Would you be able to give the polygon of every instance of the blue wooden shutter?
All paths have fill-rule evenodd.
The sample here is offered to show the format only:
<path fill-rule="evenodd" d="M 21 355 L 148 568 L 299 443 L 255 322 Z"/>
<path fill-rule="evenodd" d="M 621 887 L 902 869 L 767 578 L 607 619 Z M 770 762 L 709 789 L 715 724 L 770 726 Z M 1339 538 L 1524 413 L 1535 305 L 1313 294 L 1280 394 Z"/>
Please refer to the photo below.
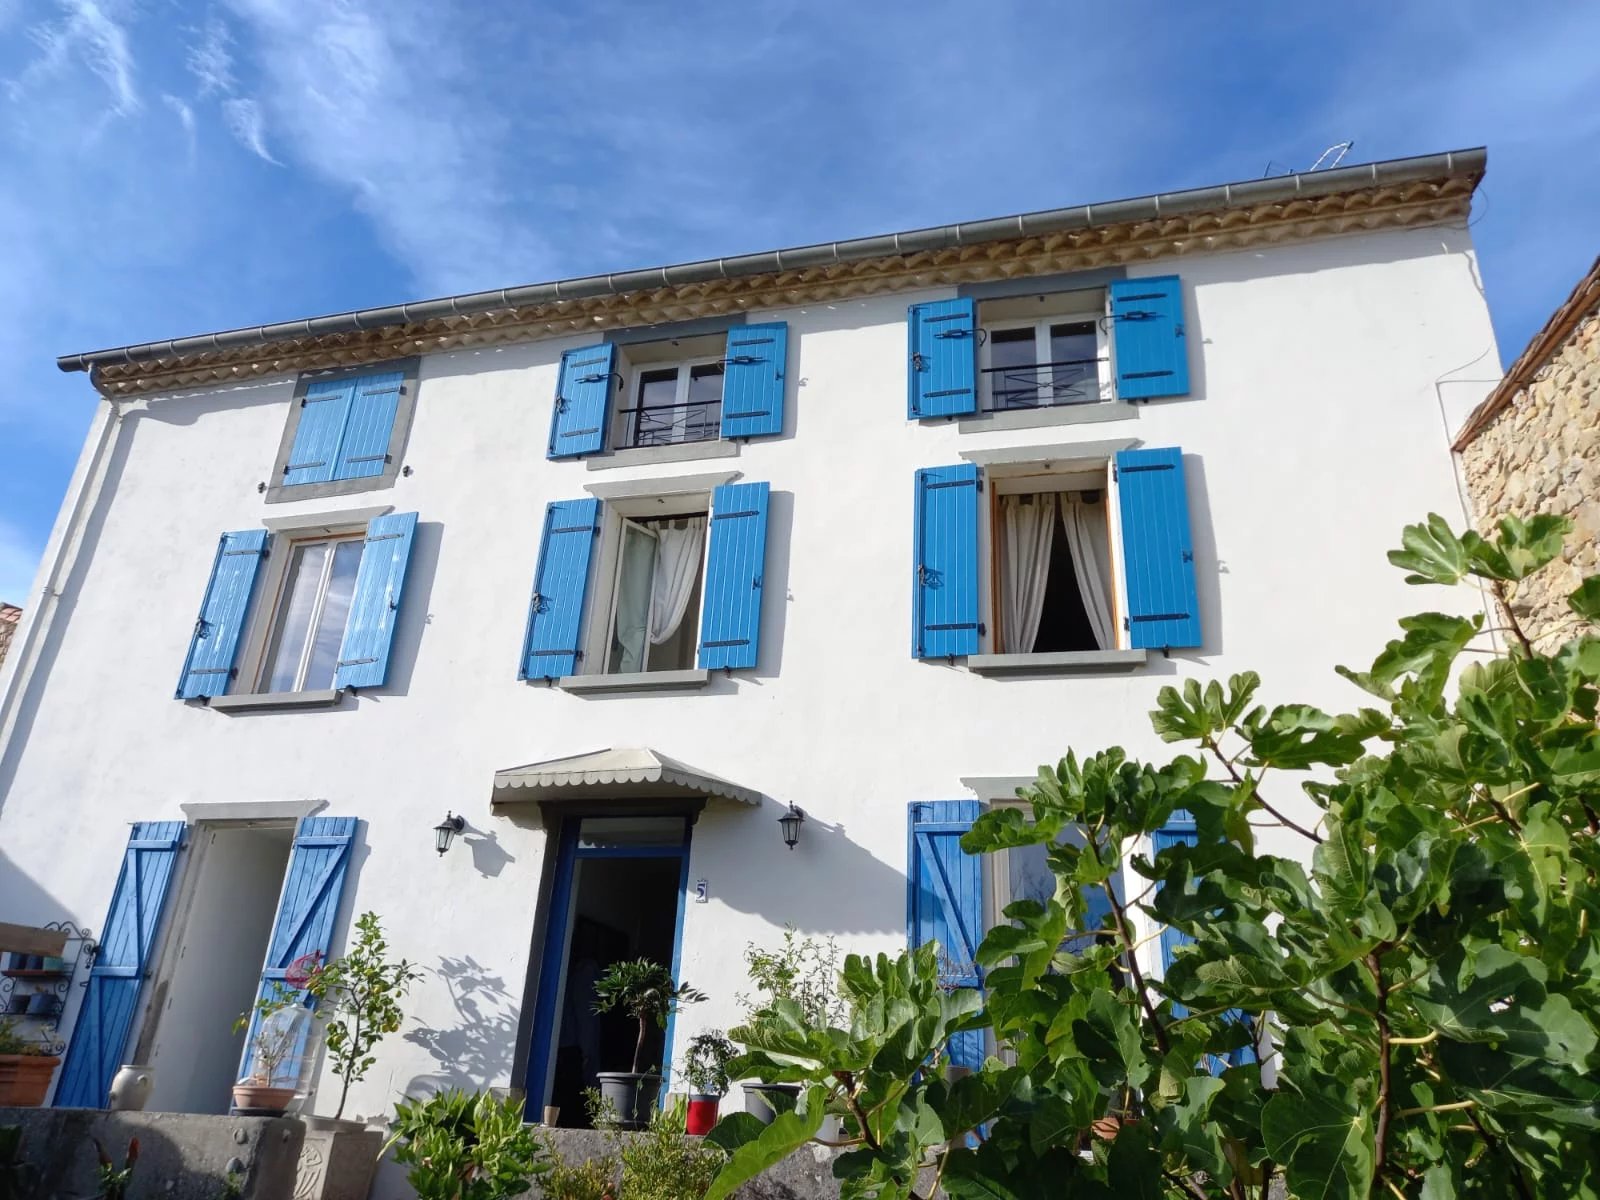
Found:
<path fill-rule="evenodd" d="M 182 821 L 136 823 L 131 832 L 70 1041 L 53 1102 L 58 1107 L 102 1108 L 107 1104 L 110 1082 L 121 1064 L 146 973 L 155 945 L 186 827 Z"/>
<path fill-rule="evenodd" d="M 394 424 L 405 376 L 403 372 L 395 371 L 364 376 L 353 381 L 354 392 L 331 478 L 338 480 L 381 476 L 385 472 Z"/>
<path fill-rule="evenodd" d="M 940 980 L 944 986 L 982 988 L 982 978 L 975 954 L 985 932 L 983 905 L 983 862 L 981 856 L 966 854 L 959 841 L 983 810 L 980 802 L 975 800 L 917 802 L 909 805 L 908 942 L 913 948 L 935 940 L 941 945 Z M 958 1034 L 950 1043 L 950 1059 L 955 1065 L 978 1069 L 985 1058 L 985 1039 L 982 1030 Z"/>
<path fill-rule="evenodd" d="M 342 900 L 352 843 L 358 822 L 356 818 L 305 817 L 299 822 L 258 989 L 258 999 L 272 995 L 279 984 L 285 984 L 291 966 L 313 953 L 326 960 L 332 940 L 334 922 Z M 253 1042 L 257 1019 L 252 1019 L 239 1074 L 241 1079 L 248 1077 L 252 1068 Z M 304 1038 L 287 1060 L 297 1065 L 304 1052 Z"/>
<path fill-rule="evenodd" d="M 599 501 L 593 498 L 551 502 L 547 507 L 519 679 L 554 679 L 575 674 L 581 655 L 579 643 L 593 545 L 598 528 Z"/>
<path fill-rule="evenodd" d="M 1116 455 L 1115 470 L 1119 493 L 1127 611 L 1124 621 L 1133 648 L 1191 648 L 1203 645 L 1185 479 L 1181 448 L 1127 450 Z"/>
<path fill-rule="evenodd" d="M 264 529 L 233 532 L 222 535 L 176 691 L 177 698 L 184 700 L 225 694 L 233 673 L 238 647 L 261 559 L 265 556 L 268 535 Z"/>
<path fill-rule="evenodd" d="M 973 463 L 922 469 L 916 473 L 914 592 L 914 658 L 977 654 L 980 634 L 978 615 L 978 469 Z"/>
<path fill-rule="evenodd" d="M 1179 844 L 1198 845 L 1198 836 L 1191 815 L 1184 810 L 1175 810 L 1167 826 L 1151 835 L 1153 855 L 1158 855 L 1164 850 Z M 1163 926 L 1160 933 L 1160 953 L 1163 976 L 1170 967 L 1177 947 L 1194 940 L 1181 931 L 1170 926 Z M 1257 1058 L 1253 1046 L 1247 1045 L 1231 1052 L 1219 1060 L 1208 1056 L 1208 1065 L 1214 1074 L 1229 1065 L 1243 1065 L 1254 1063 Z M 1225 1015 L 1229 1020 L 1242 1021 L 1247 1019 L 1242 1010 L 1228 1010 Z M 1179 1016 L 1186 1015 L 1187 1009 L 1183 1005 L 1173 1002 L 1173 1012 Z"/>
<path fill-rule="evenodd" d="M 335 687 L 381 687 L 385 682 L 392 641 L 399 614 L 404 582 L 418 516 L 417 512 L 384 515 L 373 519 L 368 527 L 335 673 Z"/>
<path fill-rule="evenodd" d="M 976 302 L 968 297 L 910 306 L 909 315 L 909 414 L 912 419 L 969 414 L 976 411 L 977 382 L 976 359 L 977 327 Z"/>
<path fill-rule="evenodd" d="M 724 484 L 713 490 L 698 665 L 706 669 L 756 667 L 762 606 L 769 483 Z"/>
<path fill-rule="evenodd" d="M 1133 400 L 1185 395 L 1189 392 L 1187 345 L 1179 276 L 1159 276 L 1115 281 L 1109 284 L 1118 399 Z"/>
<path fill-rule="evenodd" d="M 301 400 L 301 409 L 293 443 L 284 470 L 282 484 L 287 485 L 326 482 L 334 479 L 340 448 L 356 388 L 356 381 L 348 379 L 316 381 L 308 385 Z"/>
<path fill-rule="evenodd" d="M 786 370 L 787 324 L 780 322 L 733 327 L 729 332 L 726 347 L 721 424 L 721 437 L 728 438 L 780 435 L 783 429 Z"/>
<path fill-rule="evenodd" d="M 552 416 L 551 430 L 547 458 L 556 459 L 595 453 L 603 449 L 614 372 L 615 346 L 609 342 L 565 351 L 562 358 Z"/>

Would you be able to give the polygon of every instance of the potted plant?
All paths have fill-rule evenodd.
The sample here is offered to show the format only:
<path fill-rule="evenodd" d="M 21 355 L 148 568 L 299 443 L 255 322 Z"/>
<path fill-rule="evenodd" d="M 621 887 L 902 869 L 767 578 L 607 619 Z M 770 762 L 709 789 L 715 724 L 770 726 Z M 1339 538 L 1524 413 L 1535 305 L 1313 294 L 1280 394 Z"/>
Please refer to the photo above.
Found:
<path fill-rule="evenodd" d="M 377 913 L 365 912 L 356 921 L 356 942 L 344 956 L 326 963 L 310 963 L 305 972 L 304 988 L 316 1002 L 314 1017 L 322 1024 L 328 1060 L 342 1087 L 333 1117 L 312 1120 L 348 1126 L 356 1123 L 341 1121 L 351 1085 L 362 1080 L 376 1060 L 372 1052 L 381 1038 L 398 1030 L 404 1017 L 398 1001 L 423 973 L 406 960 L 389 961 L 387 944 Z"/>
<path fill-rule="evenodd" d="M 61 1059 L 46 1052 L 47 1048 L 18 1034 L 15 1021 L 0 1020 L 0 1107 L 38 1107 L 43 1105 L 54 1071 Z"/>
<path fill-rule="evenodd" d="M 614 1107 L 623 1128 L 642 1129 L 648 1113 L 655 1107 L 663 1081 L 661 1074 L 642 1070 L 647 1037 L 652 1023 L 664 1030 L 668 1016 L 684 1004 L 703 1001 L 707 996 L 685 983 L 675 983 L 667 967 L 644 958 L 613 963 L 595 983 L 594 1012 L 624 1011 L 636 1020 L 639 1028 L 630 1072 L 598 1072 L 601 1095 Z"/>
<path fill-rule="evenodd" d="M 244 1115 L 281 1115 L 294 1097 L 299 1080 L 300 1054 L 308 1011 L 301 1005 L 299 992 L 275 983 L 271 993 L 258 999 L 255 1005 L 237 1018 L 233 1026 L 235 1033 L 255 1022 L 250 1039 L 249 1071 L 232 1089 L 234 1112 Z"/>
<path fill-rule="evenodd" d="M 839 950 L 834 938 L 801 937 L 793 926 L 788 926 L 778 947 L 764 948 L 749 942 L 745 952 L 746 970 L 756 991 L 736 996 L 745 1010 L 745 1026 L 758 1025 L 775 998 L 786 997 L 799 1005 L 809 1027 L 826 1027 L 846 1024 L 847 1009 L 838 992 Z M 766 1124 L 774 1120 L 779 1107 L 768 1099 L 774 1093 L 785 1096 L 792 1102 L 780 1105 L 788 1109 L 800 1090 L 797 1084 L 743 1081 L 746 1110 Z"/>
<path fill-rule="evenodd" d="M 683 1075 L 689 1091 L 685 1130 L 689 1135 L 703 1136 L 715 1125 L 721 1097 L 726 1094 L 729 1085 L 728 1064 L 737 1052 L 737 1048 L 720 1030 L 712 1029 L 698 1034 L 689 1041 L 684 1058 Z"/>

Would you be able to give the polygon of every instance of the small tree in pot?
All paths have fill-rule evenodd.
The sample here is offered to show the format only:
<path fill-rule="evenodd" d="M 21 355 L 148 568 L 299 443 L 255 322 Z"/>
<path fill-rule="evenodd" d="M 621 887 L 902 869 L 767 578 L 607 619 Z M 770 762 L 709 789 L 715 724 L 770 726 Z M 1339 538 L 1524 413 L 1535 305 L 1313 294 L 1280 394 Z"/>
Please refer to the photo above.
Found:
<path fill-rule="evenodd" d="M 639 1028 L 630 1072 L 599 1072 L 601 1094 L 615 1107 L 622 1127 L 643 1128 L 647 1113 L 655 1106 L 663 1080 L 659 1073 L 642 1071 L 646 1044 L 651 1024 L 664 1030 L 669 1016 L 682 1005 L 706 1000 L 706 995 L 686 983 L 675 983 L 668 968 L 645 958 L 612 964 L 595 984 L 594 1012 L 624 1011 L 636 1020 Z"/>
<path fill-rule="evenodd" d="M 716 1122 L 721 1097 L 726 1094 L 729 1084 L 728 1064 L 737 1053 L 737 1048 L 719 1029 L 705 1030 L 690 1040 L 685 1054 L 683 1075 L 690 1092 L 686 1121 L 686 1132 L 692 1135 L 705 1135 Z"/>

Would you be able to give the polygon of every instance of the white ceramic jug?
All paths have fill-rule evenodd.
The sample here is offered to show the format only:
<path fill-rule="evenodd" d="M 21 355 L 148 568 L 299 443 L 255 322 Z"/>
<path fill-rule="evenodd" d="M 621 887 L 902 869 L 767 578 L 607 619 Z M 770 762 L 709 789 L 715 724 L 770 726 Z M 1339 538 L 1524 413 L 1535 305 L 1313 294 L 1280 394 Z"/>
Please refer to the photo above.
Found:
<path fill-rule="evenodd" d="M 153 1074 L 148 1066 L 129 1064 L 123 1064 L 115 1075 L 110 1087 L 109 1106 L 110 1110 L 133 1111 L 143 1111 L 153 1085 Z"/>

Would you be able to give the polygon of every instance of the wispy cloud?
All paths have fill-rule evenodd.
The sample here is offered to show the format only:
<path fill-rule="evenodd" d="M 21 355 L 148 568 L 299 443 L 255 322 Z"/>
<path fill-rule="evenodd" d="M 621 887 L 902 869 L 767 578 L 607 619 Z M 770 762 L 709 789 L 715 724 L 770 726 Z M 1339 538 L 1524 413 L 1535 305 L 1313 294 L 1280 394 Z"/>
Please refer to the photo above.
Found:
<path fill-rule="evenodd" d="M 191 44 L 186 57 L 186 67 L 199 83 L 199 96 L 203 98 L 214 94 L 231 95 L 235 86 L 231 48 L 232 36 L 227 24 L 217 14 L 210 14 L 197 42 Z"/>
<path fill-rule="evenodd" d="M 255 100 L 247 98 L 230 98 L 222 102 L 222 110 L 226 124 L 231 134 L 243 145 L 260 158 L 275 165 L 282 165 L 268 151 L 265 140 L 264 118 L 260 106 Z"/>
<path fill-rule="evenodd" d="M 196 149 L 196 125 L 194 112 L 190 105 L 181 99 L 169 93 L 163 93 L 161 97 L 163 103 L 176 117 L 184 132 L 188 146 L 189 158 L 193 162 Z"/>
<path fill-rule="evenodd" d="M 58 77 L 78 60 L 100 79 L 110 96 L 110 115 L 129 116 L 141 109 L 141 102 L 135 81 L 136 65 L 130 48 L 128 33 L 111 4 L 103 5 L 92 0 L 59 0 L 59 19 L 39 22 L 27 31 L 38 53 L 19 75 L 8 82 L 7 90 L 12 100 L 19 100 L 44 82 Z"/>

